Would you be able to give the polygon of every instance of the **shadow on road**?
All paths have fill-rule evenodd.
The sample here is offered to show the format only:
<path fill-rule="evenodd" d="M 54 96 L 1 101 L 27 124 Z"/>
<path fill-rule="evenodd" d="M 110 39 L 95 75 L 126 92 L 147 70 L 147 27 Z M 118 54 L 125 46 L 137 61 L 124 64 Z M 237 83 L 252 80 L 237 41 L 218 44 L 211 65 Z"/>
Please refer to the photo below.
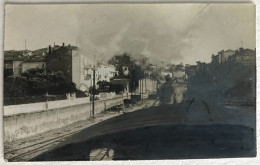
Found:
<path fill-rule="evenodd" d="M 32 159 L 32 161 L 44 161 L 89 160 L 100 160 L 106 158 L 105 160 L 142 160 L 165 159 L 202 158 L 246 157 L 252 157 L 256 155 L 255 134 L 254 129 L 242 126 L 234 125 L 222 125 L 218 124 L 206 125 L 186 125 L 180 124 L 185 116 L 185 108 L 182 110 L 171 105 L 164 106 L 148 108 L 138 111 L 129 113 L 113 118 L 107 120 L 86 129 L 75 135 L 52 150 L 44 153 Z M 96 153 L 96 158 L 90 157 L 95 149 L 103 149 Z"/>

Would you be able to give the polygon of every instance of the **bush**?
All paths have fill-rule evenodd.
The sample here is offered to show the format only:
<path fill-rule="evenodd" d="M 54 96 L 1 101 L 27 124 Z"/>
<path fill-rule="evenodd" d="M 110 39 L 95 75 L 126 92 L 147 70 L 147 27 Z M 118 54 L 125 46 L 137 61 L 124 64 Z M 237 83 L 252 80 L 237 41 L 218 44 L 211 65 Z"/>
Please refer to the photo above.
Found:
<path fill-rule="evenodd" d="M 28 82 L 26 78 L 24 77 L 16 77 L 10 76 L 6 78 L 5 77 L 4 84 L 4 97 L 14 98 L 19 97 L 23 97 L 27 96 Z"/>
<path fill-rule="evenodd" d="M 75 92 L 76 94 L 77 99 L 78 98 L 87 97 L 86 93 L 82 91 L 77 89 Z"/>

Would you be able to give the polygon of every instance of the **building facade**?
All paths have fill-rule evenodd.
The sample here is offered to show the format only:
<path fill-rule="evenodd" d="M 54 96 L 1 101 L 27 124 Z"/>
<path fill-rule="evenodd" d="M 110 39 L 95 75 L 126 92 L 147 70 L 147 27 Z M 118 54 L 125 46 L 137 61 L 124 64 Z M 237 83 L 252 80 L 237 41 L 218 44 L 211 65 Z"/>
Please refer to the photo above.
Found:
<path fill-rule="evenodd" d="M 45 68 L 46 66 L 45 57 L 32 57 L 34 58 L 29 58 L 20 63 L 21 62 L 17 62 L 17 66 L 22 65 L 22 72 L 24 72 L 30 69 L 35 68 Z M 17 68 L 19 68 L 18 66 Z"/>
<path fill-rule="evenodd" d="M 77 88 L 83 91 L 87 91 L 88 89 L 87 81 L 86 76 L 85 69 L 86 71 L 86 64 L 85 66 L 86 61 L 86 57 L 78 52 L 79 51 L 73 50 L 72 51 L 72 81 L 75 83 Z"/>
<path fill-rule="evenodd" d="M 72 82 L 72 54 L 73 50 L 77 50 L 77 48 L 75 47 L 69 46 L 71 45 L 66 46 L 62 45 L 64 46 L 58 48 L 54 50 L 49 45 L 49 51 L 47 56 L 46 57 L 46 66 L 48 71 L 53 71 L 55 72 L 59 71 L 63 72 Z"/>
<path fill-rule="evenodd" d="M 228 62 L 230 57 L 234 55 L 235 53 L 235 51 L 234 50 L 230 50 L 230 49 L 225 51 L 223 50 L 222 50 L 216 55 L 213 54 L 212 57 L 212 63 L 215 64 L 219 64 Z"/>
<path fill-rule="evenodd" d="M 239 63 L 247 66 L 252 65 L 256 65 L 256 50 L 246 49 L 241 48 L 237 51 L 236 51 L 235 55 L 232 56 L 228 59 L 232 62 L 235 63 Z"/>
<path fill-rule="evenodd" d="M 102 65 L 98 66 L 96 73 L 97 71 L 97 81 L 105 81 L 110 82 L 110 79 L 114 77 L 117 73 L 117 72 L 114 66 L 110 65 Z"/>
<path fill-rule="evenodd" d="M 220 64 L 228 62 L 237 63 L 239 63 L 245 65 L 256 65 L 256 50 L 255 50 L 240 48 L 239 49 L 235 51 L 233 50 L 229 50 L 225 51 L 223 50 L 218 53 L 218 55 L 212 55 L 212 59 L 211 63 L 214 64 Z"/>

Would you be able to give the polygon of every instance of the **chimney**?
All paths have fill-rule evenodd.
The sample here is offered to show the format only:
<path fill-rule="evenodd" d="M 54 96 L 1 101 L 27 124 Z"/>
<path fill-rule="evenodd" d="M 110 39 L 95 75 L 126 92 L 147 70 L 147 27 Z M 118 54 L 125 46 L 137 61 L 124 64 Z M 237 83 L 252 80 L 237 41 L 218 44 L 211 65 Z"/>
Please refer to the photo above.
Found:
<path fill-rule="evenodd" d="M 51 45 L 49 45 L 49 54 L 51 54 Z"/>
<path fill-rule="evenodd" d="M 68 47 L 70 47 L 70 44 L 68 44 Z"/>
<path fill-rule="evenodd" d="M 62 46 L 64 47 L 65 46 L 64 41 Z"/>

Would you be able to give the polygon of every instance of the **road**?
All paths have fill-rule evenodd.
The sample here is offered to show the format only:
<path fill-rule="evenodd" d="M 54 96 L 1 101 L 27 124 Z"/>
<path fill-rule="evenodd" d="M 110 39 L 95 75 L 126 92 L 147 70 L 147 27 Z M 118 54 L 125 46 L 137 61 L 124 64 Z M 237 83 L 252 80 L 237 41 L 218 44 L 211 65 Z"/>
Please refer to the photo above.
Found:
<path fill-rule="evenodd" d="M 203 158 L 239 157 L 250 156 L 255 156 L 255 132 L 253 128 L 237 124 L 227 124 L 221 120 L 228 116 L 222 113 L 223 118 L 211 116 L 215 114 L 204 111 L 198 112 L 204 108 L 193 107 L 194 110 L 186 110 L 187 105 L 180 104 L 178 105 L 162 105 L 145 108 L 141 110 L 128 113 L 112 118 L 106 120 L 97 124 L 82 130 L 71 137 L 60 143 L 54 148 L 32 159 L 32 161 L 57 160 L 130 160 L 159 159 Z M 197 120 L 194 125 L 194 112 Z M 197 115 L 202 113 L 202 117 Z"/>

